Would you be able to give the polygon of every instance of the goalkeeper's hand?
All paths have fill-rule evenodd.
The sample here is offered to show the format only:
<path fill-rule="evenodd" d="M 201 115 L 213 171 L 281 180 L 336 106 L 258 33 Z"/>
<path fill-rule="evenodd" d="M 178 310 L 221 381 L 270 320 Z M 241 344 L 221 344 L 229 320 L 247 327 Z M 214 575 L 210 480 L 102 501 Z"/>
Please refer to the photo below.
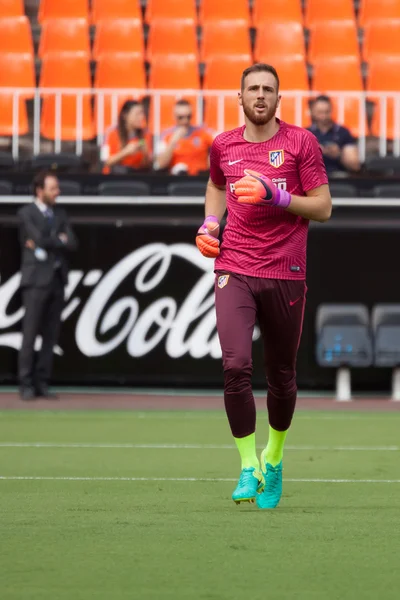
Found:
<path fill-rule="evenodd" d="M 215 258 L 220 254 L 218 237 L 220 228 L 218 219 L 214 216 L 208 216 L 205 220 L 203 224 L 199 229 L 196 236 L 196 244 L 202 255 L 208 258 Z"/>
<path fill-rule="evenodd" d="M 245 176 L 239 180 L 234 185 L 234 192 L 237 197 L 239 203 L 260 205 L 279 206 L 286 209 L 290 204 L 291 200 L 291 196 L 289 192 L 280 189 L 267 177 L 255 171 L 249 170 L 244 170 Z"/>

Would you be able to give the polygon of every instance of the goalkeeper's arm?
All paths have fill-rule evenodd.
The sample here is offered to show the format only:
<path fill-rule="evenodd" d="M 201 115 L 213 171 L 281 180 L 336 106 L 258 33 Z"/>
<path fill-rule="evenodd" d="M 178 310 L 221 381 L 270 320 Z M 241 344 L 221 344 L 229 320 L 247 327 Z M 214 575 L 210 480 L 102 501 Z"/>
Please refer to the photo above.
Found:
<path fill-rule="evenodd" d="M 204 256 L 210 258 L 216 258 L 219 254 L 219 242 L 218 237 L 220 229 L 219 224 L 225 213 L 226 207 L 226 197 L 225 186 L 218 186 L 212 182 L 210 177 L 207 186 L 205 204 L 205 219 L 203 224 L 199 229 L 197 233 L 196 240 L 197 247 Z"/>
<path fill-rule="evenodd" d="M 209 178 L 207 185 L 205 200 L 205 216 L 206 218 L 211 215 L 215 216 L 220 223 L 226 211 L 226 195 L 225 186 L 218 186 Z"/>

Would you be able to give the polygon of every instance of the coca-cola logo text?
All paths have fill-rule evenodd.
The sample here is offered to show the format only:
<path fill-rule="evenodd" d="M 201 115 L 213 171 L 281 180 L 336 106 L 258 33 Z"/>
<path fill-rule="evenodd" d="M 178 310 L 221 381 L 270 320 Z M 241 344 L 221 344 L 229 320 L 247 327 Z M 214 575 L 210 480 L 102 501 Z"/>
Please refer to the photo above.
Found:
<path fill-rule="evenodd" d="M 92 270 L 86 273 L 79 270 L 71 270 L 66 291 L 66 305 L 62 316 L 64 323 L 80 310 L 75 327 L 75 339 L 77 348 L 86 357 L 103 357 L 123 344 L 131 357 L 143 357 L 163 342 L 168 357 L 177 358 L 187 354 L 196 359 L 208 356 L 219 359 L 221 351 L 215 324 L 215 315 L 213 287 L 214 283 L 213 262 L 202 257 L 196 248 L 187 244 L 173 244 L 153 243 L 135 250 L 123 258 L 106 273 L 100 270 Z M 21 345 L 20 325 L 24 312 L 22 307 L 10 314 L 9 305 L 20 285 L 20 274 L 18 272 L 0 286 L 0 333 L 0 345 L 19 349 Z M 173 260 L 189 262 L 198 273 L 196 282 L 179 305 L 175 297 L 161 295 L 161 290 L 166 281 Z M 139 310 L 140 298 L 160 287 L 160 296 L 141 311 Z M 129 277 L 133 278 L 132 294 L 115 298 L 122 283 Z M 84 304 L 77 290 L 81 286 L 92 288 L 88 298 Z M 57 354 L 62 354 L 62 348 L 55 348 Z M 105 336 L 114 328 L 113 336 Z"/>

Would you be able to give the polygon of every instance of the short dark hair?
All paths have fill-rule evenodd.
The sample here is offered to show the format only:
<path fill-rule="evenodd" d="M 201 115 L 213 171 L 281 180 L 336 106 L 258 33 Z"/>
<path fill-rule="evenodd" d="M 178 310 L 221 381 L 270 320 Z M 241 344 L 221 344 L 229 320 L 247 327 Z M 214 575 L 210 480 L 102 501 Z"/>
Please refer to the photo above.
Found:
<path fill-rule="evenodd" d="M 56 172 L 49 170 L 42 170 L 36 174 L 33 180 L 33 193 L 36 197 L 37 193 L 37 189 L 44 189 L 47 176 L 48 177 L 53 177 L 57 178 L 57 176 Z"/>
<path fill-rule="evenodd" d="M 332 102 L 329 96 L 325 95 L 319 95 L 313 100 L 313 104 L 319 102 L 325 102 L 329 104 L 330 105 L 332 105 Z"/>
<path fill-rule="evenodd" d="M 191 106 L 190 102 L 186 99 L 180 99 L 175 103 L 175 107 L 180 106 L 187 106 L 191 107 Z"/>
<path fill-rule="evenodd" d="M 251 73 L 256 72 L 266 72 L 271 73 L 275 77 L 277 84 L 277 91 L 279 91 L 279 86 L 280 84 L 278 74 L 275 68 L 271 65 L 264 63 L 256 63 L 251 66 L 245 69 L 242 74 L 241 81 L 241 89 L 243 92 L 246 77 Z"/>

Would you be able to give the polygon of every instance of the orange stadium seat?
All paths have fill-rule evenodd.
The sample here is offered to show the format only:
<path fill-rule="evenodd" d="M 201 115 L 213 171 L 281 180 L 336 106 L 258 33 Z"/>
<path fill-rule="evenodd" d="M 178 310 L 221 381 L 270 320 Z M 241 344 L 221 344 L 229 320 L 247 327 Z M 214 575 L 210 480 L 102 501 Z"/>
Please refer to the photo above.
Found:
<path fill-rule="evenodd" d="M 278 21 L 278 22 L 291 21 L 303 22 L 303 17 L 301 5 L 301 0 L 281 0 L 278 2 L 274 2 L 271 0 L 255 0 L 253 8 L 253 25 L 256 29 L 265 22 Z"/>
<path fill-rule="evenodd" d="M 151 66 L 149 87 L 155 89 L 199 89 L 200 85 L 197 58 L 195 55 L 154 55 Z"/>
<path fill-rule="evenodd" d="M 284 121 L 290 124 L 300 126 L 305 128 L 310 126 L 311 122 L 309 103 L 309 98 L 305 96 L 300 99 L 300 101 L 292 97 L 288 96 L 288 98 L 283 92 L 281 99 L 279 109 L 277 115 Z"/>
<path fill-rule="evenodd" d="M 207 61 L 204 79 L 204 89 L 213 90 L 240 90 L 240 84 L 242 72 L 253 63 L 248 55 L 229 55 L 227 56 L 213 56 Z"/>
<path fill-rule="evenodd" d="M 111 53 L 109 54 L 101 54 L 98 58 L 95 81 L 95 87 L 100 90 L 103 89 L 112 89 L 116 90 L 121 89 L 135 89 L 139 91 L 137 98 L 139 98 L 143 95 L 141 91 L 146 89 L 146 78 L 142 53 Z M 113 123 L 114 119 L 113 102 L 114 102 L 112 94 L 104 94 L 103 99 L 103 108 L 102 127 L 100 123 L 101 117 L 99 112 L 101 105 L 100 97 L 96 95 L 95 104 L 95 118 L 99 132 L 103 127 L 103 131 Z M 134 97 L 132 93 L 124 92 L 116 97 L 118 109 L 126 99 Z"/>
<path fill-rule="evenodd" d="M 16 17 L 25 15 L 24 4 L 24 0 L 1 0 L 0 5 L 0 18 L 11 17 Z"/>
<path fill-rule="evenodd" d="M 215 98 L 205 98 L 204 103 L 204 122 L 206 126 L 214 131 L 219 132 L 230 130 L 238 127 L 244 124 L 243 109 L 238 103 L 238 98 L 235 96 L 228 96 L 224 98 L 223 105 L 224 112 L 219 113 L 219 107 L 220 105 Z"/>
<path fill-rule="evenodd" d="M 367 85 L 368 92 L 400 92 L 400 80 L 399 76 L 400 70 L 400 56 L 384 56 L 380 55 L 372 58 L 369 63 L 369 67 Z M 386 136 L 392 140 L 395 136 L 395 102 L 392 98 L 388 98 L 386 109 Z M 368 93 L 368 98 L 375 102 L 375 107 L 372 121 L 371 130 L 372 135 L 380 136 L 382 117 L 382 112 L 379 98 L 370 93 Z"/>
<path fill-rule="evenodd" d="M 267 56 L 266 59 L 276 68 L 280 82 L 280 90 L 282 93 L 282 97 L 278 114 L 282 120 L 292 124 L 297 124 L 297 118 L 296 99 L 293 97 L 285 97 L 285 92 L 301 91 L 306 92 L 309 90 L 309 85 L 306 65 L 304 55 L 300 54 L 286 55 L 278 54 L 273 56 Z M 306 95 L 301 101 L 300 106 L 300 112 L 301 124 L 308 127 L 309 121 L 309 109 Z"/>
<path fill-rule="evenodd" d="M 156 18 L 151 23 L 148 39 L 147 52 L 147 57 L 150 62 L 154 55 L 177 54 L 198 54 L 198 48 L 196 30 L 193 20 L 189 19 L 163 19 Z"/>
<path fill-rule="evenodd" d="M 95 88 L 124 89 L 145 89 L 146 85 L 146 81 L 143 57 L 140 53 L 112 53 L 101 55 L 98 60 L 95 81 Z"/>
<path fill-rule="evenodd" d="M 192 19 L 194 23 L 197 19 L 196 6 L 195 0 L 148 0 L 147 4 L 145 17 L 146 23 L 151 23 L 153 19 L 157 18 L 186 19 Z"/>
<path fill-rule="evenodd" d="M 359 57 L 359 48 L 356 25 L 354 20 L 340 20 L 336 21 L 318 22 L 313 25 L 310 34 L 310 40 L 308 50 L 308 59 L 310 63 L 313 63 L 317 57 L 328 56 L 351 55 Z"/>
<path fill-rule="evenodd" d="M 361 91 L 363 88 L 359 58 L 353 55 L 347 56 L 326 57 L 324 56 L 316 58 L 314 65 L 313 83 L 312 88 L 317 91 L 352 91 Z"/>
<path fill-rule="evenodd" d="M 142 23 L 140 19 L 117 19 L 113 20 L 105 20 L 97 22 L 93 53 L 95 60 L 102 54 L 119 52 L 138 53 L 144 54 L 144 43 Z"/>
<path fill-rule="evenodd" d="M 244 20 L 248 23 L 250 23 L 250 16 L 248 0 L 202 0 L 200 8 L 200 23 L 203 24 L 207 21 L 214 20 Z"/>
<path fill-rule="evenodd" d="M 359 58 L 352 55 L 348 56 L 339 56 L 335 57 L 323 56 L 316 59 L 314 65 L 314 73 L 312 85 L 312 89 L 319 93 L 327 93 L 337 91 L 363 91 L 363 85 Z M 341 124 L 346 126 L 357 136 L 359 132 L 360 122 L 360 106 L 358 98 L 345 98 L 344 105 L 344 118 Z M 336 111 L 338 103 L 336 99 L 332 97 L 332 102 Z"/>
<path fill-rule="evenodd" d="M 250 57 L 246 55 L 232 55 L 230 56 L 218 56 L 210 57 L 206 65 L 204 81 L 204 89 L 209 90 L 230 90 L 234 91 L 232 95 L 226 97 L 223 101 L 224 113 L 224 117 L 222 121 L 219 120 L 219 99 L 215 96 L 205 98 L 204 120 L 207 126 L 216 131 L 220 131 L 237 127 L 242 123 L 242 110 L 238 105 L 237 93 L 240 89 L 241 76 L 244 69 L 246 69 L 251 63 Z"/>
<path fill-rule="evenodd" d="M 63 53 L 48 53 L 43 57 L 40 81 L 40 87 L 45 88 L 91 88 L 91 80 L 88 56 L 84 53 L 65 52 Z"/>
<path fill-rule="evenodd" d="M 363 55 L 363 60 L 368 61 L 375 57 L 382 55 L 400 55 L 400 19 L 395 20 L 382 20 L 370 22 L 366 25 L 364 32 Z"/>
<path fill-rule="evenodd" d="M 202 60 L 206 61 L 212 56 L 219 55 L 234 54 L 251 55 L 251 46 L 248 25 L 247 21 L 239 20 L 237 21 L 227 20 L 221 21 L 208 21 L 203 25 L 201 52 Z"/>
<path fill-rule="evenodd" d="M 108 19 L 126 18 L 133 19 L 137 18 L 141 19 L 141 15 L 140 0 L 92 0 L 92 22 L 96 23 L 101 20 Z"/>
<path fill-rule="evenodd" d="M 82 109 L 77 111 L 77 98 L 75 94 L 72 94 L 63 96 L 60 102 L 61 119 L 59 120 L 59 113 L 57 107 L 57 98 L 53 95 L 44 97 L 41 119 L 41 135 L 46 138 L 54 140 L 59 136 L 62 141 L 75 141 L 78 136 L 83 140 L 89 140 L 95 138 L 95 130 L 92 111 L 90 96 L 89 94 L 82 96 Z M 81 116 L 81 126 L 77 125 L 77 117 L 80 112 Z"/>
<path fill-rule="evenodd" d="M 27 53 L 33 55 L 33 45 L 31 29 L 28 17 L 22 16 L 20 17 L 0 18 L 0 53 L 4 52 Z"/>
<path fill-rule="evenodd" d="M 80 18 L 89 19 L 89 4 L 88 0 L 70 0 L 63 2 L 56 0 L 41 0 L 39 9 L 38 18 L 39 23 L 43 23 L 46 19 L 61 18 Z"/>
<path fill-rule="evenodd" d="M 361 0 L 359 14 L 359 27 L 365 27 L 367 23 L 379 20 L 383 20 L 400 19 L 400 4 L 399 0 Z"/>
<path fill-rule="evenodd" d="M 355 20 L 355 15 L 354 4 L 353 0 L 308 0 L 306 4 L 305 19 L 305 26 L 309 28 L 313 26 L 316 22 L 336 20 Z"/>
<path fill-rule="evenodd" d="M 303 30 L 301 23 L 294 21 L 277 22 L 271 21 L 262 24 L 257 31 L 255 50 L 255 59 L 260 62 L 264 62 L 271 53 L 272 49 L 274 54 L 295 54 L 305 56 L 305 46 Z"/>
<path fill-rule="evenodd" d="M 28 53 L 0 53 L 0 60 L 1 65 L 0 72 L 0 87 L 21 88 L 34 88 L 36 84 L 35 80 L 34 63 L 32 54 Z M 27 91 L 21 95 L 25 98 L 32 98 L 34 95 L 34 91 Z"/>
<path fill-rule="evenodd" d="M 12 95 L 4 94 L 0 93 L 0 136 L 12 136 L 14 132 L 13 113 L 14 99 Z M 16 124 L 16 130 L 19 135 L 24 135 L 28 133 L 28 122 L 26 102 L 23 98 L 19 98 L 18 113 L 18 121 Z"/>
<path fill-rule="evenodd" d="M 47 54 L 43 57 L 40 84 L 40 88 L 78 88 L 90 90 L 91 84 L 89 61 L 86 53 L 66 53 Z M 81 112 L 77 110 L 77 97 L 75 93 L 63 94 L 58 102 L 56 95 L 48 92 L 43 92 L 44 97 L 41 121 L 41 133 L 45 138 L 53 139 L 57 138 L 57 131 L 58 127 L 61 139 L 71 141 L 75 140 L 78 132 L 77 123 L 77 115 Z M 82 124 L 81 137 L 85 140 L 93 138 L 95 133 L 91 105 L 90 94 L 82 94 Z M 61 121 L 57 124 L 58 106 L 61 111 Z"/>
<path fill-rule="evenodd" d="M 274 54 L 266 57 L 269 63 L 273 65 L 276 69 L 280 80 L 280 88 L 283 90 L 308 90 L 309 88 L 308 78 L 305 60 L 303 54 L 289 54 L 285 55 L 281 54 Z"/>
<path fill-rule="evenodd" d="M 90 52 L 90 48 L 88 24 L 87 20 L 82 18 L 78 19 L 62 19 L 52 19 L 46 20 L 43 24 L 38 53 L 39 57 L 42 58 L 48 53 L 63 52 L 76 52 L 85 53 L 89 56 Z"/>

